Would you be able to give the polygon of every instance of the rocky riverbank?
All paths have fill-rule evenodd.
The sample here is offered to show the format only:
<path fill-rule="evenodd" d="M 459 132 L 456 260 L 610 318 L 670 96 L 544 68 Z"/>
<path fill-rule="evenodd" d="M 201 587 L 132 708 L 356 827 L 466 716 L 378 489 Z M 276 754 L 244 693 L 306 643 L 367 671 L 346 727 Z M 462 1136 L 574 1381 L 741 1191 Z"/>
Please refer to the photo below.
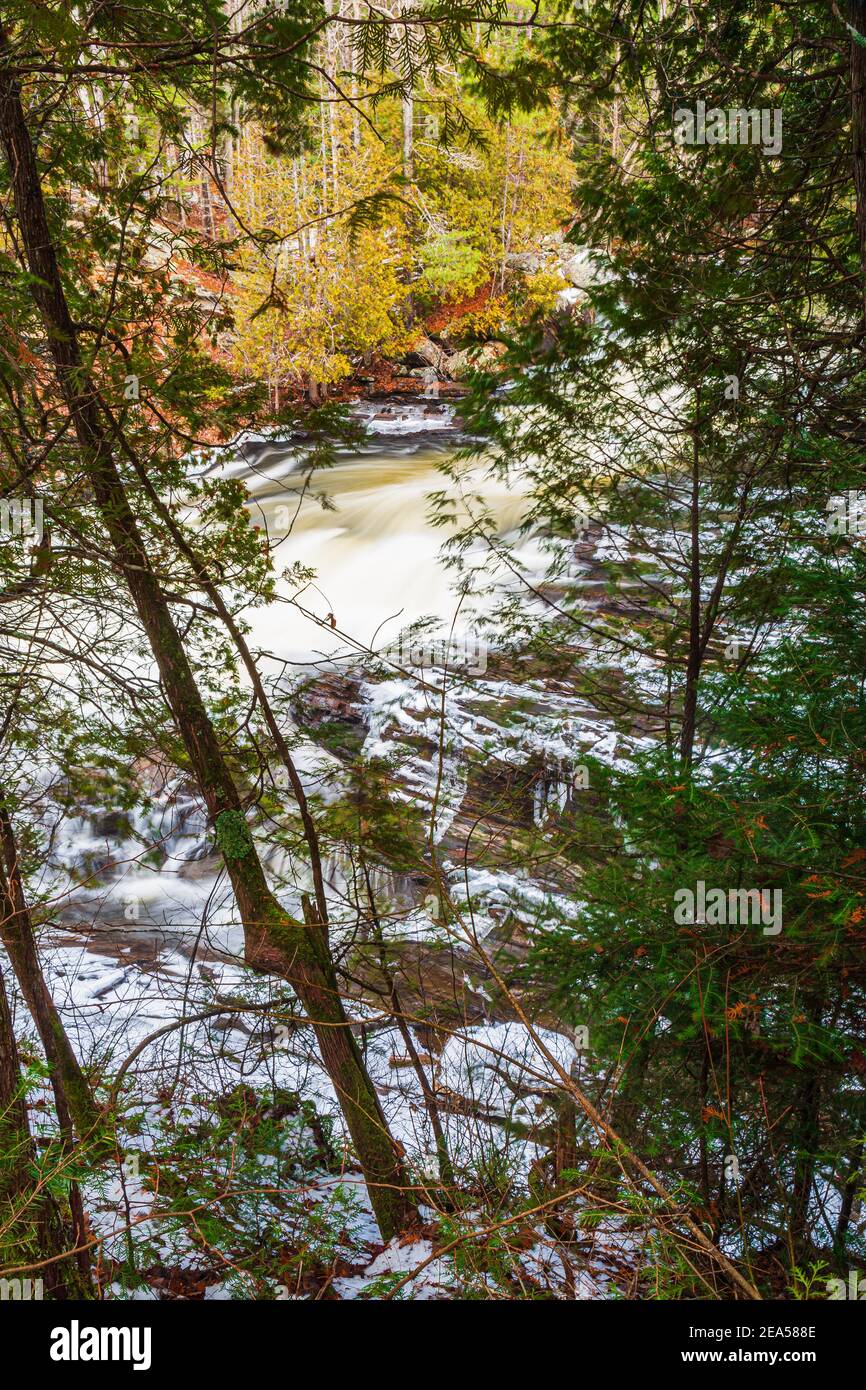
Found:
<path fill-rule="evenodd" d="M 493 372 L 507 351 L 506 343 L 496 338 L 491 327 L 485 337 L 479 334 L 477 324 L 484 319 L 484 309 L 493 299 L 494 285 L 490 284 L 468 302 L 442 307 L 428 318 L 426 326 L 402 361 L 393 365 L 396 378 L 418 381 L 423 389 L 446 389 L 454 383 L 464 382 L 475 372 Z M 501 270 L 502 280 L 544 275 L 548 283 L 548 306 L 544 319 L 545 339 L 553 338 L 562 322 L 570 318 L 591 315 L 592 309 L 588 291 L 597 278 L 588 252 L 565 242 L 563 233 L 556 233 L 542 239 L 537 250 L 505 255 Z M 505 323 L 505 330 L 516 327 Z"/>

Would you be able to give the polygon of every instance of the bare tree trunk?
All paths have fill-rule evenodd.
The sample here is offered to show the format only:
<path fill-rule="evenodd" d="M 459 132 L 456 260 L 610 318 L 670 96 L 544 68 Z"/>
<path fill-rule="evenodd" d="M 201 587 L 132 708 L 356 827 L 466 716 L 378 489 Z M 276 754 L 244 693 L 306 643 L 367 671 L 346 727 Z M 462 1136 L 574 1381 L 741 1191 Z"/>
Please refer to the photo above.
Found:
<path fill-rule="evenodd" d="M 321 204 L 320 211 L 323 215 L 329 211 L 329 205 L 332 212 L 336 209 L 336 196 L 329 202 L 328 153 L 328 137 L 327 133 L 325 108 L 324 102 L 320 108 L 320 158 L 321 180 Z M 323 82 L 321 88 L 324 97 L 326 89 Z"/>
<path fill-rule="evenodd" d="M 61 392 L 66 402 L 103 522 L 157 662 L 166 697 L 215 829 L 244 925 L 246 954 L 251 964 L 281 975 L 292 983 L 314 1027 L 324 1065 L 333 1084 L 365 1174 L 374 1210 L 385 1240 L 416 1219 L 417 1212 L 408 1195 L 402 1162 L 344 1011 L 327 942 L 327 931 L 314 912 L 304 924 L 290 917 L 270 891 L 243 812 L 241 799 L 208 715 L 165 596 L 155 576 L 99 413 L 97 391 L 82 369 L 76 333 L 59 274 L 47 220 L 36 159 L 15 80 L 0 69 L 0 130 L 12 181 L 17 219 L 30 273 L 32 297 L 41 315 Z M 0 25 L 0 55 L 8 57 L 8 38 Z"/>
<path fill-rule="evenodd" d="M 352 42 L 355 30 L 350 30 L 350 65 L 352 74 L 351 85 L 351 97 L 356 104 L 359 93 L 359 88 L 357 76 L 355 54 L 352 48 Z M 352 146 L 357 152 L 361 147 L 361 124 L 360 115 L 356 105 L 353 105 L 352 116 Z M 355 21 L 360 17 L 359 0 L 352 0 L 352 14 Z"/>
<path fill-rule="evenodd" d="M 215 221 L 212 202 L 209 171 L 205 161 L 198 159 L 199 167 L 199 192 L 202 226 L 204 233 L 211 241 L 215 238 Z M 192 125 L 193 139 L 197 152 L 201 147 L 205 137 L 204 122 L 196 111 L 193 116 Z M 215 151 L 211 157 L 215 157 Z"/>
<path fill-rule="evenodd" d="M 433 1133 L 440 1179 L 446 1190 L 444 1194 L 446 1203 L 451 1204 L 456 1190 L 455 1176 L 435 1094 L 420 1058 L 404 1012 L 394 976 L 388 964 L 381 922 L 377 908 L 368 866 L 365 858 L 361 860 L 371 920 L 373 925 L 380 967 L 389 995 L 391 1010 L 419 1082 Z"/>
<path fill-rule="evenodd" d="M 500 211 L 500 259 L 498 275 L 498 290 L 500 294 L 504 289 L 506 277 L 506 262 L 509 248 L 508 221 L 507 217 L 510 167 L 511 139 L 511 127 L 510 122 L 506 122 L 505 129 L 504 165 L 502 199 Z M 497 294 L 497 287 L 494 283 L 493 295 Z"/>
<path fill-rule="evenodd" d="M 618 92 L 614 95 L 612 106 L 611 152 L 614 163 L 618 162 L 620 142 L 621 112 L 621 101 Z M 621 46 L 617 44 L 615 50 L 617 69 L 621 60 Z"/>
<path fill-rule="evenodd" d="M 414 113 L 413 74 L 411 70 L 415 61 L 411 53 L 412 35 L 411 28 L 405 27 L 405 47 L 409 60 L 409 71 L 406 75 L 407 88 L 402 97 L 401 103 L 402 117 L 402 161 L 404 178 L 408 181 L 414 180 Z"/>
<path fill-rule="evenodd" d="M 402 157 L 404 178 L 408 181 L 414 180 L 414 97 L 411 91 L 402 96 Z"/>
<path fill-rule="evenodd" d="M 838 1256 L 844 1255 L 849 1228 L 854 1216 L 858 1190 L 863 1186 L 863 1148 L 861 1144 L 852 1161 L 842 1189 L 842 1199 L 834 1233 L 834 1248 Z"/>
<path fill-rule="evenodd" d="M 804 1252 L 812 1247 L 809 1238 L 809 1209 L 812 1195 L 817 1157 L 820 1150 L 820 1080 L 813 1072 L 806 1078 L 799 1090 L 794 1107 L 796 1118 L 794 1134 L 794 1173 L 791 1197 L 791 1237 L 794 1261 L 798 1262 Z"/>

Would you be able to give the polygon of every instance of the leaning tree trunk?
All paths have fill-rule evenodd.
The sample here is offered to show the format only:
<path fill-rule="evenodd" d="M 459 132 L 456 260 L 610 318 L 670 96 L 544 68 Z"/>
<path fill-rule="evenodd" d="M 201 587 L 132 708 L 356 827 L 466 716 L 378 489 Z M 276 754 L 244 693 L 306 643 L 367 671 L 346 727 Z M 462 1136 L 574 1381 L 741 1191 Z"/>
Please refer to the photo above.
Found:
<path fill-rule="evenodd" d="M 35 1188 L 35 1149 L 30 1131 L 18 1052 L 3 975 L 0 969 L 0 1232 L 0 1278 L 41 1281 L 49 1297 L 60 1299 L 87 1297 L 91 1292 L 89 1279 L 71 1251 L 76 1245 L 75 1234 L 66 1231 L 59 1207 L 47 1187 Z"/>
<path fill-rule="evenodd" d="M 403 1166 L 343 1007 L 325 933 L 316 913 L 304 924 L 289 916 L 270 890 L 244 816 L 239 793 L 206 710 L 167 601 L 155 575 L 136 520 L 129 503 L 99 411 L 95 386 L 85 373 L 48 226 L 37 161 L 24 114 L 18 82 L 7 72 L 0 71 L 0 134 L 8 162 L 21 241 L 31 277 L 30 290 L 42 320 L 61 393 L 67 406 L 98 508 L 157 663 L 166 697 L 216 832 L 244 925 L 246 955 L 251 964 L 288 978 L 305 1007 L 364 1172 L 376 1217 L 386 1240 L 415 1219 L 417 1212 L 408 1194 Z M 9 59 L 8 37 L 0 25 L 0 58 Z"/>
<path fill-rule="evenodd" d="M 32 920 L 25 893 L 14 833 L 7 806 L 0 800 L 0 933 L 25 1001 L 36 1024 L 48 1064 L 58 1117 L 63 1130 L 69 1132 L 74 1127 L 81 1139 L 94 1137 L 100 1129 L 102 1117 L 44 979 L 38 957 Z"/>

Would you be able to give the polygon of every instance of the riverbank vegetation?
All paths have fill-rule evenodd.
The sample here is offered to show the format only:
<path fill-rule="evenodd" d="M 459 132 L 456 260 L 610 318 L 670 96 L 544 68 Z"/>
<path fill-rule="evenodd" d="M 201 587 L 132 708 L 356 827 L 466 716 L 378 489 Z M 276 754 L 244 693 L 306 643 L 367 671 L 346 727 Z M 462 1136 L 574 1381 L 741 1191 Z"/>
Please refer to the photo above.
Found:
<path fill-rule="evenodd" d="M 864 1264 L 864 758 L 863 344 L 866 319 L 866 7 L 616 3 L 362 6 L 355 0 L 10 5 L 0 26 L 1 589 L 0 711 L 0 1258 L 4 1296 L 70 1298 L 820 1299 Z"/>

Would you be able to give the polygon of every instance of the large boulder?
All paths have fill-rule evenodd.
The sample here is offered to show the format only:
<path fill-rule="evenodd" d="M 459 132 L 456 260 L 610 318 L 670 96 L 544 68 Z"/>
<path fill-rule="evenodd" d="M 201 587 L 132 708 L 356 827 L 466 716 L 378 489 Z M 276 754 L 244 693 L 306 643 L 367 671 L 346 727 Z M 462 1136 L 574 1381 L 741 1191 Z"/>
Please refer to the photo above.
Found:
<path fill-rule="evenodd" d="M 564 246 L 565 258 L 560 262 L 559 269 L 561 274 L 575 288 L 586 291 L 598 282 L 598 274 L 589 257 L 589 253 L 585 250 L 577 250 L 568 255 L 571 248 Z"/>
<path fill-rule="evenodd" d="M 517 253 L 510 253 L 505 256 L 505 265 L 508 270 L 515 271 L 525 274 L 536 274 L 545 267 L 547 257 L 541 252 L 525 251 Z"/>
<path fill-rule="evenodd" d="M 498 361 L 507 351 L 506 345 L 500 342 L 492 341 L 479 345 L 475 345 L 451 355 L 445 363 L 445 372 L 451 379 L 460 380 L 465 378 L 475 371 L 488 371 L 493 369 Z"/>
<path fill-rule="evenodd" d="M 446 355 L 441 347 L 434 343 L 430 338 L 422 336 L 405 356 L 404 360 L 408 366 L 416 368 L 433 368 L 438 374 L 442 373 Z"/>
<path fill-rule="evenodd" d="M 541 237 L 538 250 L 529 250 L 508 254 L 505 258 L 505 265 L 508 270 L 526 275 L 532 275 L 543 271 L 558 273 L 575 288 L 587 290 L 599 282 L 599 275 L 591 259 L 591 250 L 564 242 L 562 233 L 554 233 Z"/>
<path fill-rule="evenodd" d="M 565 244 L 561 249 L 562 258 L 558 268 L 563 277 L 575 288 L 586 290 L 605 283 L 611 278 L 611 273 L 598 268 L 594 262 L 592 248 L 584 247 L 578 248 Z"/>
<path fill-rule="evenodd" d="M 570 285 L 557 293 L 554 308 L 554 316 L 560 319 L 579 318 L 590 303 L 589 298 L 585 290 Z"/>

